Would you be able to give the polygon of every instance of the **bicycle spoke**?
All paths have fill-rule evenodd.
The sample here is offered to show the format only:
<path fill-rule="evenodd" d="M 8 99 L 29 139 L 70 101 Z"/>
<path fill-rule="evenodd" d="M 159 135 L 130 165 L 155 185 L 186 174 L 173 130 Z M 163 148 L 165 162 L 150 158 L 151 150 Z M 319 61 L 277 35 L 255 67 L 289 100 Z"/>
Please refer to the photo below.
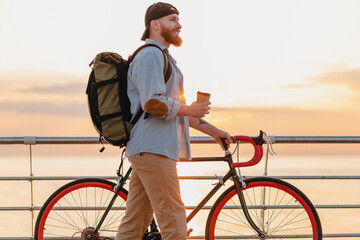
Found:
<path fill-rule="evenodd" d="M 107 229 L 109 228 L 116 223 L 120 223 L 122 218 L 125 213 L 125 211 L 124 211 L 118 216 L 113 220 L 113 219 L 116 215 L 117 211 L 114 211 L 111 217 L 106 218 L 107 220 L 107 221 L 104 225 L 103 229 Z M 124 205 L 125 201 L 119 206 L 122 207 Z"/>
<path fill-rule="evenodd" d="M 251 226 L 246 219 L 246 218 L 242 209 L 243 208 L 239 208 L 237 209 L 240 213 L 241 217 L 235 213 L 232 209 L 230 209 L 231 213 L 232 211 L 234 215 L 238 217 L 238 219 L 248 227 L 250 228 Z M 233 199 L 231 199 L 232 202 L 235 207 L 236 205 L 240 206 L 240 203 L 238 204 L 235 203 Z M 228 216 L 230 217 L 229 214 Z"/>
<path fill-rule="evenodd" d="M 271 201 L 271 197 L 269 194 L 269 204 L 271 204 L 271 202 L 274 206 L 278 204 L 276 204 L 278 197 L 279 193 L 279 189 L 276 189 L 276 192 L 275 197 L 273 203 Z M 273 215 L 275 214 L 276 209 L 274 209 L 276 208 L 272 209 L 271 213 L 268 219 L 269 219 L 268 221 L 269 223 L 272 222 Z M 269 227 L 269 224 L 268 225 Z M 268 232 L 268 229 L 267 230 Z"/>
<path fill-rule="evenodd" d="M 61 228 L 71 229 L 75 229 L 80 230 L 80 228 L 72 224 L 65 219 L 60 216 L 64 221 L 62 221 L 58 219 L 56 219 L 52 217 L 48 217 L 48 218 L 60 223 L 62 223 L 66 225 L 71 227 L 72 228 L 61 227 L 57 225 L 47 224 L 45 225 L 48 226 L 55 226 Z"/>
<path fill-rule="evenodd" d="M 50 224 L 47 225 L 47 226 L 60 229 L 65 229 L 72 230 L 73 232 L 74 228 L 73 228 L 61 226 Z M 79 229 L 76 230 L 81 231 Z"/>
<path fill-rule="evenodd" d="M 93 226 L 97 226 L 100 220 L 101 220 L 102 214 L 106 211 L 100 209 L 106 209 L 106 208 L 110 201 L 109 202 L 109 198 L 111 198 L 112 194 L 112 192 L 108 192 L 108 193 L 105 200 L 101 206 L 100 204 L 102 201 L 102 200 L 104 189 L 102 189 L 101 198 L 100 203 L 99 201 L 99 210 L 97 211 L 95 211 L 95 218 Z M 95 202 L 95 207 L 96 205 L 96 200 Z"/>
<path fill-rule="evenodd" d="M 238 221 L 242 224 L 239 224 L 232 222 L 221 219 L 217 220 L 219 221 L 230 224 L 231 225 L 239 226 L 244 227 L 250 227 L 250 226 L 247 222 L 243 221 Z"/>
<path fill-rule="evenodd" d="M 248 206 L 254 205 L 252 206 L 257 206 L 256 200 L 256 196 L 255 189 L 251 189 L 252 193 L 252 197 L 250 197 L 249 193 L 248 195 L 248 191 L 243 191 L 245 192 L 244 197 L 247 196 L 247 197 L 246 201 Z M 256 219 L 259 224 L 257 225 L 260 225 L 260 219 L 257 212 L 256 208 L 253 210 L 248 209 L 249 213 L 253 220 Z"/>
<path fill-rule="evenodd" d="M 238 211 L 240 215 L 236 214 L 233 210 L 234 209 L 229 209 L 236 217 L 237 215 L 239 219 L 241 219 L 240 214 L 244 219 L 245 217 L 245 216 L 243 212 L 241 207 L 236 210 Z M 234 203 L 236 202 L 232 199 L 229 200 L 231 201 L 233 206 L 238 206 L 236 205 L 240 206 L 240 204 Z"/>
<path fill-rule="evenodd" d="M 99 211 L 96 211 L 95 209 L 95 216 L 97 216 L 95 220 L 94 226 L 98 226 L 97 225 L 100 220 L 99 217 L 101 217 L 101 215 L 100 204 L 99 205 Z M 100 197 L 100 199 L 99 203 L 102 203 L 104 201 L 102 201 L 104 190 L 105 189 L 102 189 Z M 96 191 L 95 194 L 95 205 L 96 207 L 97 198 Z M 105 201 L 103 206 L 105 206 L 105 203 L 108 201 Z"/>
<path fill-rule="evenodd" d="M 59 237 L 64 237 L 62 238 L 66 237 L 66 236 L 53 233 L 49 233 L 46 235 L 50 236 Z"/>
<path fill-rule="evenodd" d="M 287 216 L 283 218 L 280 222 L 277 227 L 273 228 L 273 231 L 271 233 L 275 232 L 277 228 L 278 229 L 280 225 L 281 227 L 282 222 L 284 222 L 295 210 L 295 208 L 293 208 L 287 215 Z M 274 221 L 284 210 L 283 208 L 272 220 Z M 293 200 L 291 198 L 285 206 L 286 207 L 288 207 L 290 202 Z M 300 213 L 298 215 L 302 213 L 300 211 Z M 295 218 L 298 216 L 293 217 Z M 270 231 L 270 230 L 271 229 L 267 230 Z M 270 223 L 269 226 L 270 228 Z M 279 204 L 278 206 L 280 206 Z"/>
<path fill-rule="evenodd" d="M 70 194 L 70 195 L 73 199 L 75 203 L 76 207 L 79 207 L 77 208 L 81 209 L 81 207 L 83 207 L 82 201 L 81 200 L 80 193 L 78 190 L 77 192 L 79 196 L 80 204 L 80 206 L 77 202 L 71 191 Z M 74 211 L 78 214 L 78 215 L 81 219 L 82 218 L 84 222 L 88 225 L 89 225 L 87 221 L 87 218 L 81 210 L 78 211 L 80 212 L 79 214 L 77 210 Z M 66 197 L 64 197 L 64 200 L 71 206 L 73 205 L 68 201 Z"/>
<path fill-rule="evenodd" d="M 62 211 L 73 224 L 74 228 L 78 229 L 79 230 L 81 229 L 68 214 L 65 210 L 62 210 Z M 61 214 L 56 211 L 54 211 L 54 214 L 56 214 L 65 221 L 68 222 Z M 61 208 L 62 208 L 62 207 L 58 202 L 56 205 Z"/>
<path fill-rule="evenodd" d="M 249 235 L 245 235 L 238 232 L 231 231 L 227 229 L 219 228 L 215 228 L 224 232 L 235 234 L 236 234 L 240 236 L 247 236 Z"/>
<path fill-rule="evenodd" d="M 275 221 L 278 216 L 282 213 L 284 209 L 282 209 L 274 216 L 275 213 L 277 209 L 275 207 L 272 212 L 272 214 L 269 219 L 268 222 L 268 226 L 267 231 L 268 233 L 271 223 Z M 280 200 L 279 203 L 276 203 L 277 199 L 279 195 L 279 191 L 278 189 L 275 200 L 273 204 L 275 206 L 281 206 L 282 200 L 283 202 L 286 192 L 285 194 L 283 191 L 282 196 Z"/>
<path fill-rule="evenodd" d="M 80 196 L 80 191 L 79 190 L 75 191 L 77 192 L 79 201 L 80 201 L 80 203 L 79 205 L 75 199 L 75 197 L 73 197 L 75 203 L 77 206 L 81 205 L 79 206 L 83 206 L 82 199 L 81 194 Z M 83 218 L 87 225 L 88 225 L 88 222 L 86 221 L 87 217 L 86 216 L 82 216 L 85 218 Z M 73 196 L 72 193 L 73 192 L 70 192 L 71 196 Z"/>
<path fill-rule="evenodd" d="M 271 202 L 271 196 L 273 196 L 273 191 L 271 190 L 275 190 L 275 189 L 271 188 L 268 188 L 268 196 L 267 200 L 268 198 L 267 202 L 270 206 Z M 270 210 L 268 210 L 267 213 L 267 217 L 266 219 L 270 219 Z M 264 226 L 264 231 L 268 232 L 269 231 L 267 227 Z M 276 195 L 277 193 L 278 195 L 278 190 L 276 189 Z M 268 223 L 264 224 L 267 225 L 268 225 Z M 268 221 L 270 220 L 266 220 Z M 273 214 L 273 211 L 272 212 Z"/>
<path fill-rule="evenodd" d="M 254 214 L 252 214 L 257 221 L 258 222 L 258 226 L 261 225 L 260 222 L 260 217 L 259 217 L 257 208 L 255 207 L 253 211 L 250 211 Z M 257 199 L 258 197 L 254 188 L 252 188 L 253 195 L 254 199 L 254 206 L 258 206 L 257 201 Z"/>
<path fill-rule="evenodd" d="M 301 214 L 303 213 L 301 213 L 299 214 L 292 219 L 285 223 L 281 225 L 280 225 L 281 223 L 270 232 L 270 234 L 273 234 L 275 232 L 284 231 L 285 229 L 282 228 L 287 227 L 288 227 L 293 224 L 297 224 L 306 221 L 304 222 L 308 222 L 308 218 L 303 217 L 302 219 L 296 221 L 292 221 L 296 218 Z M 299 227 L 298 227 L 296 228 L 287 228 L 286 230 L 299 229 Z M 312 226 L 308 226 L 306 227 L 300 227 L 301 228 L 308 228 Z M 271 230 L 270 228 L 269 232 Z"/>

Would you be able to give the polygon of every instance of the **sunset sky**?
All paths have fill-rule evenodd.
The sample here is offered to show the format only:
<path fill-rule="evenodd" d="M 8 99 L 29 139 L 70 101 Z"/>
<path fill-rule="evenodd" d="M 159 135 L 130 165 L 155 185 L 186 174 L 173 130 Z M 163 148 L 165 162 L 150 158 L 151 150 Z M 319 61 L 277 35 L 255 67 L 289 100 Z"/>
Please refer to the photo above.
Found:
<path fill-rule="evenodd" d="M 360 135 L 359 123 L 360 119 L 360 0 L 263 0 L 181 1 L 168 1 L 175 5 L 180 12 L 181 33 L 184 43 L 180 48 L 171 47 L 170 52 L 177 61 L 185 77 L 185 93 L 188 103 L 194 101 L 197 90 L 211 93 L 212 111 L 206 120 L 234 135 L 239 134 L 256 135 L 261 128 L 271 135 Z M 144 28 L 144 12 L 154 1 L 31 0 L 0 0 L 0 136 L 97 136 L 88 114 L 85 91 L 89 70 L 88 65 L 99 51 L 113 51 L 128 57 L 142 42 L 140 38 Z M 191 135 L 200 135 L 197 131 Z"/>
<path fill-rule="evenodd" d="M 233 135 L 258 135 L 260 129 L 273 136 L 360 136 L 360 0 L 167 0 L 180 10 L 181 35 L 184 43 L 180 48 L 170 47 L 170 51 L 184 75 L 186 100 L 189 104 L 195 100 L 197 90 L 211 93 L 212 110 L 205 120 Z M 0 137 L 19 137 L 28 136 L 49 137 L 98 136 L 90 119 L 85 92 L 90 71 L 89 64 L 99 52 L 108 51 L 117 52 L 126 58 L 143 43 L 140 39 L 144 29 L 144 17 L 147 7 L 157 1 L 151 0 L 0 0 Z M 280 161 L 271 161 L 269 174 L 289 176 L 294 175 L 359 175 L 360 144 L 275 144 L 276 158 Z M 34 176 L 108 176 L 115 173 L 120 159 L 118 148 L 110 147 L 103 153 L 99 153 L 100 145 L 80 145 L 70 146 L 66 145 L 38 145 L 30 148 L 34 157 Z M 28 161 L 29 145 L 0 145 L 0 176 L 26 176 L 32 168 Z M 326 204 L 341 204 L 333 198 L 339 198 L 352 204 L 357 201 L 352 192 L 358 180 L 328 184 L 311 181 L 305 184 L 312 195 L 324 198 Z M 28 206 L 30 197 L 26 193 L 24 185 L 10 185 L 6 180 L 0 189 L 2 196 L 10 196 L 0 199 L 0 205 L 7 206 L 11 204 Z M 336 210 L 331 217 L 323 216 L 332 223 L 324 226 L 324 233 L 332 233 L 336 227 L 348 228 L 352 232 L 359 216 L 351 209 L 352 218 Z M 10 212 L 6 218 L 13 226 L 0 226 L 6 234 L 29 236 L 30 219 Z M 209 175 L 226 169 L 213 164 L 203 165 L 179 163 L 179 175 Z M 192 182 L 182 181 L 182 191 L 185 204 L 193 205 L 205 188 Z M 193 156 L 212 156 L 218 153 L 224 154 L 217 145 L 191 145 Z M 40 206 L 41 195 L 45 199 L 60 183 L 45 189 L 43 183 L 36 183 L 35 204 Z M 245 170 L 246 177 L 263 173 L 263 161 L 255 169 Z M 252 150 L 252 146 L 243 144 L 241 154 L 246 156 Z M 204 135 L 194 130 L 190 130 L 190 136 Z M 343 194 L 339 189 L 348 191 Z M 194 227 L 194 236 L 198 228 Z"/>

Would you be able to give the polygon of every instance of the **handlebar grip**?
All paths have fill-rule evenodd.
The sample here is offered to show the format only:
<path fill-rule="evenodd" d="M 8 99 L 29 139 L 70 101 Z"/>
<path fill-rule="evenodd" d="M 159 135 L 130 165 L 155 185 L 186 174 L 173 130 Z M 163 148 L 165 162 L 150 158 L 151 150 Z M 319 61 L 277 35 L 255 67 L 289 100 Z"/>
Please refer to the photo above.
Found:
<path fill-rule="evenodd" d="M 245 162 L 233 163 L 232 165 L 234 168 L 239 167 L 244 167 L 256 165 L 262 158 L 263 154 L 263 148 L 262 146 L 263 142 L 261 141 L 256 141 L 259 140 L 261 136 L 261 140 L 262 138 L 263 132 L 261 131 L 259 136 L 256 138 L 252 138 L 248 136 L 234 136 L 233 139 L 236 142 L 247 142 L 252 144 L 254 148 L 255 151 L 253 156 L 250 160 Z"/>
<path fill-rule="evenodd" d="M 225 139 L 226 141 L 226 138 L 221 138 L 222 144 L 225 150 L 229 150 L 228 149 Z"/>

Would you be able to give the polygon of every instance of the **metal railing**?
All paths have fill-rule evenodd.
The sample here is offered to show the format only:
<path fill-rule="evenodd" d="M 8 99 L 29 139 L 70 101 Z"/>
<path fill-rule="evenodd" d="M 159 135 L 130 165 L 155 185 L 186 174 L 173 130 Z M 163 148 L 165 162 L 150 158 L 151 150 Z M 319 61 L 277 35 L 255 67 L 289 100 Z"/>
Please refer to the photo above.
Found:
<path fill-rule="evenodd" d="M 29 181 L 31 186 L 31 206 L 27 207 L 14 206 L 10 207 L 0 207 L 0 212 L 5 211 L 30 211 L 34 217 L 34 211 L 39 211 L 42 206 L 34 206 L 34 189 L 33 181 L 71 180 L 83 178 L 87 178 L 87 176 L 74 176 L 64 177 L 66 176 L 48 177 L 44 176 L 40 177 L 34 176 L 33 171 L 32 146 L 39 144 L 72 144 L 99 144 L 99 137 L 44 137 L 26 136 L 24 137 L 0 137 L 0 145 L 12 145 L 14 144 L 29 145 L 30 175 L 28 176 L 0 177 L 0 181 Z M 360 136 L 269 136 L 271 143 L 276 144 L 360 144 Z M 360 180 L 360 175 L 355 175 L 353 176 L 271 176 L 271 177 L 283 179 L 312 180 L 316 179 L 325 180 L 333 179 L 338 180 Z M 318 209 L 360 209 L 360 204 L 333 204 L 331 205 L 314 205 Z M 358 233 L 346 233 L 328 234 L 324 233 L 323 238 L 360 238 L 360 228 Z M 215 143 L 214 139 L 207 137 L 191 137 L 191 144 L 208 144 Z M 207 180 L 218 179 L 215 176 L 179 176 L 180 180 Z M 22 240 L 32 240 L 34 237 L 0 237 L 0 240 L 13 240 L 17 239 Z M 95 177 L 111 180 L 116 178 L 113 176 L 97 176 Z M 204 239 L 204 236 L 192 236 L 187 239 Z M 206 158 L 194 158 L 195 161 L 207 161 Z M 196 206 L 186 206 L 186 209 L 194 209 Z M 204 206 L 204 209 L 211 209 L 211 206 Z M 32 233 L 34 228 L 34 221 L 32 221 Z M 189 160 L 181 160 L 185 162 Z"/>

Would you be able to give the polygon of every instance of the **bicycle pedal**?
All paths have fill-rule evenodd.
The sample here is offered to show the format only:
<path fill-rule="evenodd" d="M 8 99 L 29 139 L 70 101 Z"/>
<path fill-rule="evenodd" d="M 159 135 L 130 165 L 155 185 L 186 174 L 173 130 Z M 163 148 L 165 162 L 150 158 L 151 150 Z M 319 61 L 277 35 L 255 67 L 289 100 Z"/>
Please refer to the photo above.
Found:
<path fill-rule="evenodd" d="M 193 229 L 191 228 L 187 231 L 187 235 L 188 237 L 191 233 L 192 231 L 193 233 Z"/>

